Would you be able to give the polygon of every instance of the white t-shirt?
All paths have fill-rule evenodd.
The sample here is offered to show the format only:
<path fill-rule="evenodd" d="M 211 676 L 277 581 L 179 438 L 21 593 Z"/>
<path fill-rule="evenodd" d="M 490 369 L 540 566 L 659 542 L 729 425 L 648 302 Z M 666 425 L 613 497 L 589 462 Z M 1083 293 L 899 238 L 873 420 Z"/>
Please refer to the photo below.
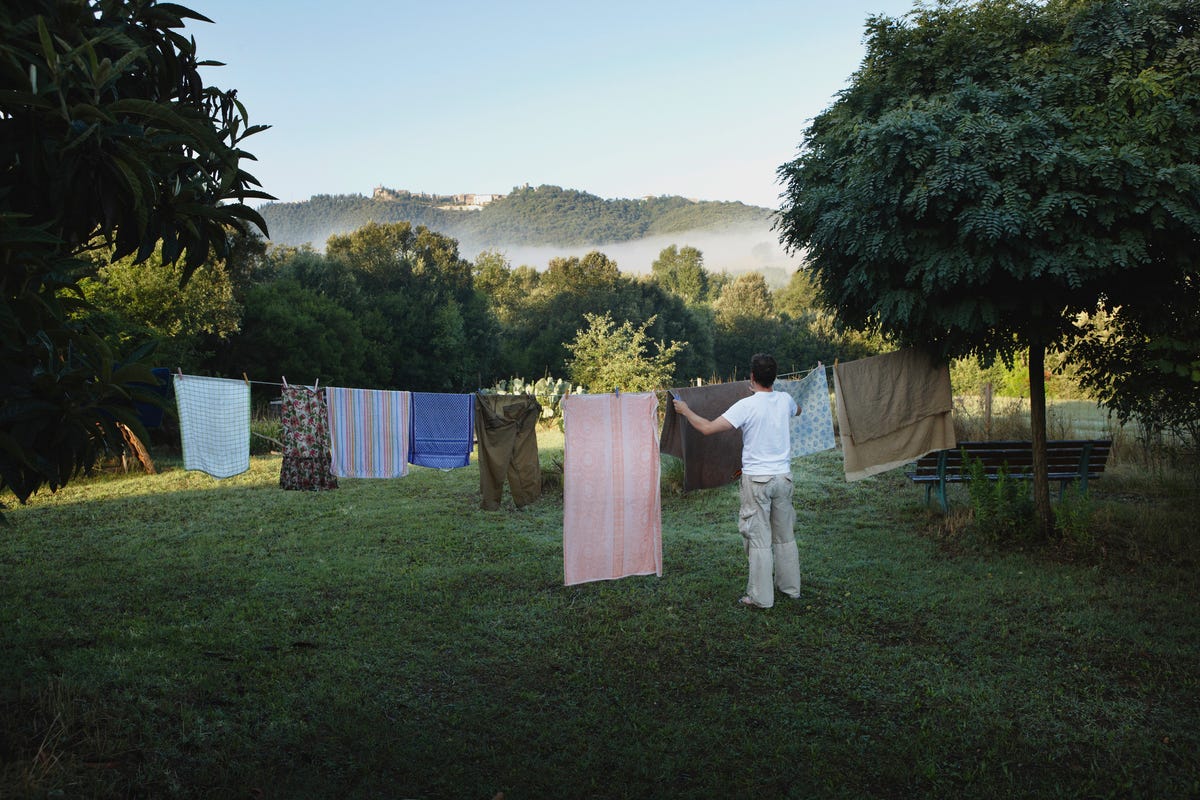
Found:
<path fill-rule="evenodd" d="M 797 413 L 797 404 L 789 393 L 778 391 L 766 392 L 756 391 L 750 396 L 739 400 L 721 415 L 743 433 L 742 472 L 749 475 L 778 475 L 790 472 L 790 418 Z"/>

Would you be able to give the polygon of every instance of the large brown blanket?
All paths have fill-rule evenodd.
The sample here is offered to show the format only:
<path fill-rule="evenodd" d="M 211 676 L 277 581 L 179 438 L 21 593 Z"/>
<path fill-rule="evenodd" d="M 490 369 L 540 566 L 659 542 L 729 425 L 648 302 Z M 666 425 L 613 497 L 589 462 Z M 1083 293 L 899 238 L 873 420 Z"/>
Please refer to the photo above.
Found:
<path fill-rule="evenodd" d="M 689 422 L 674 411 L 673 403 L 668 402 L 660 439 L 660 451 L 681 458 L 684 463 L 684 491 L 711 488 L 727 485 L 736 479 L 741 469 L 742 435 L 740 430 L 735 429 L 707 436 L 697 432 Z M 682 387 L 671 390 L 693 410 L 703 417 L 714 420 L 737 401 L 751 394 L 749 380 L 696 387 Z"/>
<path fill-rule="evenodd" d="M 911 349 L 836 365 L 834 371 L 837 416 L 842 444 L 846 480 L 852 481 L 895 468 L 934 450 L 950 448 L 956 445 L 952 414 L 953 403 L 947 363 L 938 364 L 924 354 Z"/>
<path fill-rule="evenodd" d="M 911 348 L 836 365 L 834 369 L 843 388 L 845 414 L 849 429 L 841 432 L 850 435 L 858 445 L 883 436 L 927 417 L 952 411 L 953 401 L 948 366 L 944 363 L 938 364 L 925 352 Z"/>

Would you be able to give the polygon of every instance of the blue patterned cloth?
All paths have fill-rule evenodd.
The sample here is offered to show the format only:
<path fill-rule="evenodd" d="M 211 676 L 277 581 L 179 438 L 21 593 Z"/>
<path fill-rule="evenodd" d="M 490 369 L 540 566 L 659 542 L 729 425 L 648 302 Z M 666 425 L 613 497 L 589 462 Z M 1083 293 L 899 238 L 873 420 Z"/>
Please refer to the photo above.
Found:
<path fill-rule="evenodd" d="M 408 461 L 412 464 L 429 468 L 448 469 L 468 466 L 474 444 L 474 396 L 469 394 L 411 392 L 411 433 Z"/>
<path fill-rule="evenodd" d="M 824 366 L 820 365 L 801 380 L 776 380 L 775 389 L 789 393 L 801 408 L 801 413 L 791 421 L 791 459 L 824 451 L 836 447 L 828 382 Z"/>

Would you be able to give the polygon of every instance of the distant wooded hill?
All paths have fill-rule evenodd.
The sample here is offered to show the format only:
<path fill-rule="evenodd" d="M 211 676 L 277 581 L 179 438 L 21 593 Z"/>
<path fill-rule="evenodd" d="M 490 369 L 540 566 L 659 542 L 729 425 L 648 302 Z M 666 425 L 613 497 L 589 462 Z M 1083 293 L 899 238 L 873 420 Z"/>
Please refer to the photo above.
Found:
<path fill-rule="evenodd" d="M 272 243 L 298 245 L 309 243 L 321 250 L 330 235 L 351 232 L 370 222 L 384 223 L 409 221 L 458 239 L 462 256 L 471 258 L 484 250 L 510 247 L 563 248 L 610 244 L 662 238 L 689 231 L 759 231 L 768 240 L 773 211 L 737 202 L 695 201 L 676 196 L 635 199 L 604 199 L 585 192 L 546 185 L 519 188 L 480 207 L 462 206 L 464 196 L 436 197 L 380 188 L 372 198 L 360 195 L 318 195 L 302 202 L 265 204 L 259 210 L 268 224 Z"/>

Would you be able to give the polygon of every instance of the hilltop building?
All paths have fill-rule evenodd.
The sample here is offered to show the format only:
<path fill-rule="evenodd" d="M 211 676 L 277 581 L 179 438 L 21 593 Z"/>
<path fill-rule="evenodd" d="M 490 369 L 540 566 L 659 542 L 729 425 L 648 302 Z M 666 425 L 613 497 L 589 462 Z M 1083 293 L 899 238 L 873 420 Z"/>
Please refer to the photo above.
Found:
<path fill-rule="evenodd" d="M 429 203 L 446 210 L 478 210 L 504 195 L 494 193 L 482 194 L 469 194 L 437 195 L 426 193 L 416 193 L 406 190 L 397 190 L 382 186 L 374 187 L 372 198 L 376 200 L 393 201 L 416 200 Z"/>

